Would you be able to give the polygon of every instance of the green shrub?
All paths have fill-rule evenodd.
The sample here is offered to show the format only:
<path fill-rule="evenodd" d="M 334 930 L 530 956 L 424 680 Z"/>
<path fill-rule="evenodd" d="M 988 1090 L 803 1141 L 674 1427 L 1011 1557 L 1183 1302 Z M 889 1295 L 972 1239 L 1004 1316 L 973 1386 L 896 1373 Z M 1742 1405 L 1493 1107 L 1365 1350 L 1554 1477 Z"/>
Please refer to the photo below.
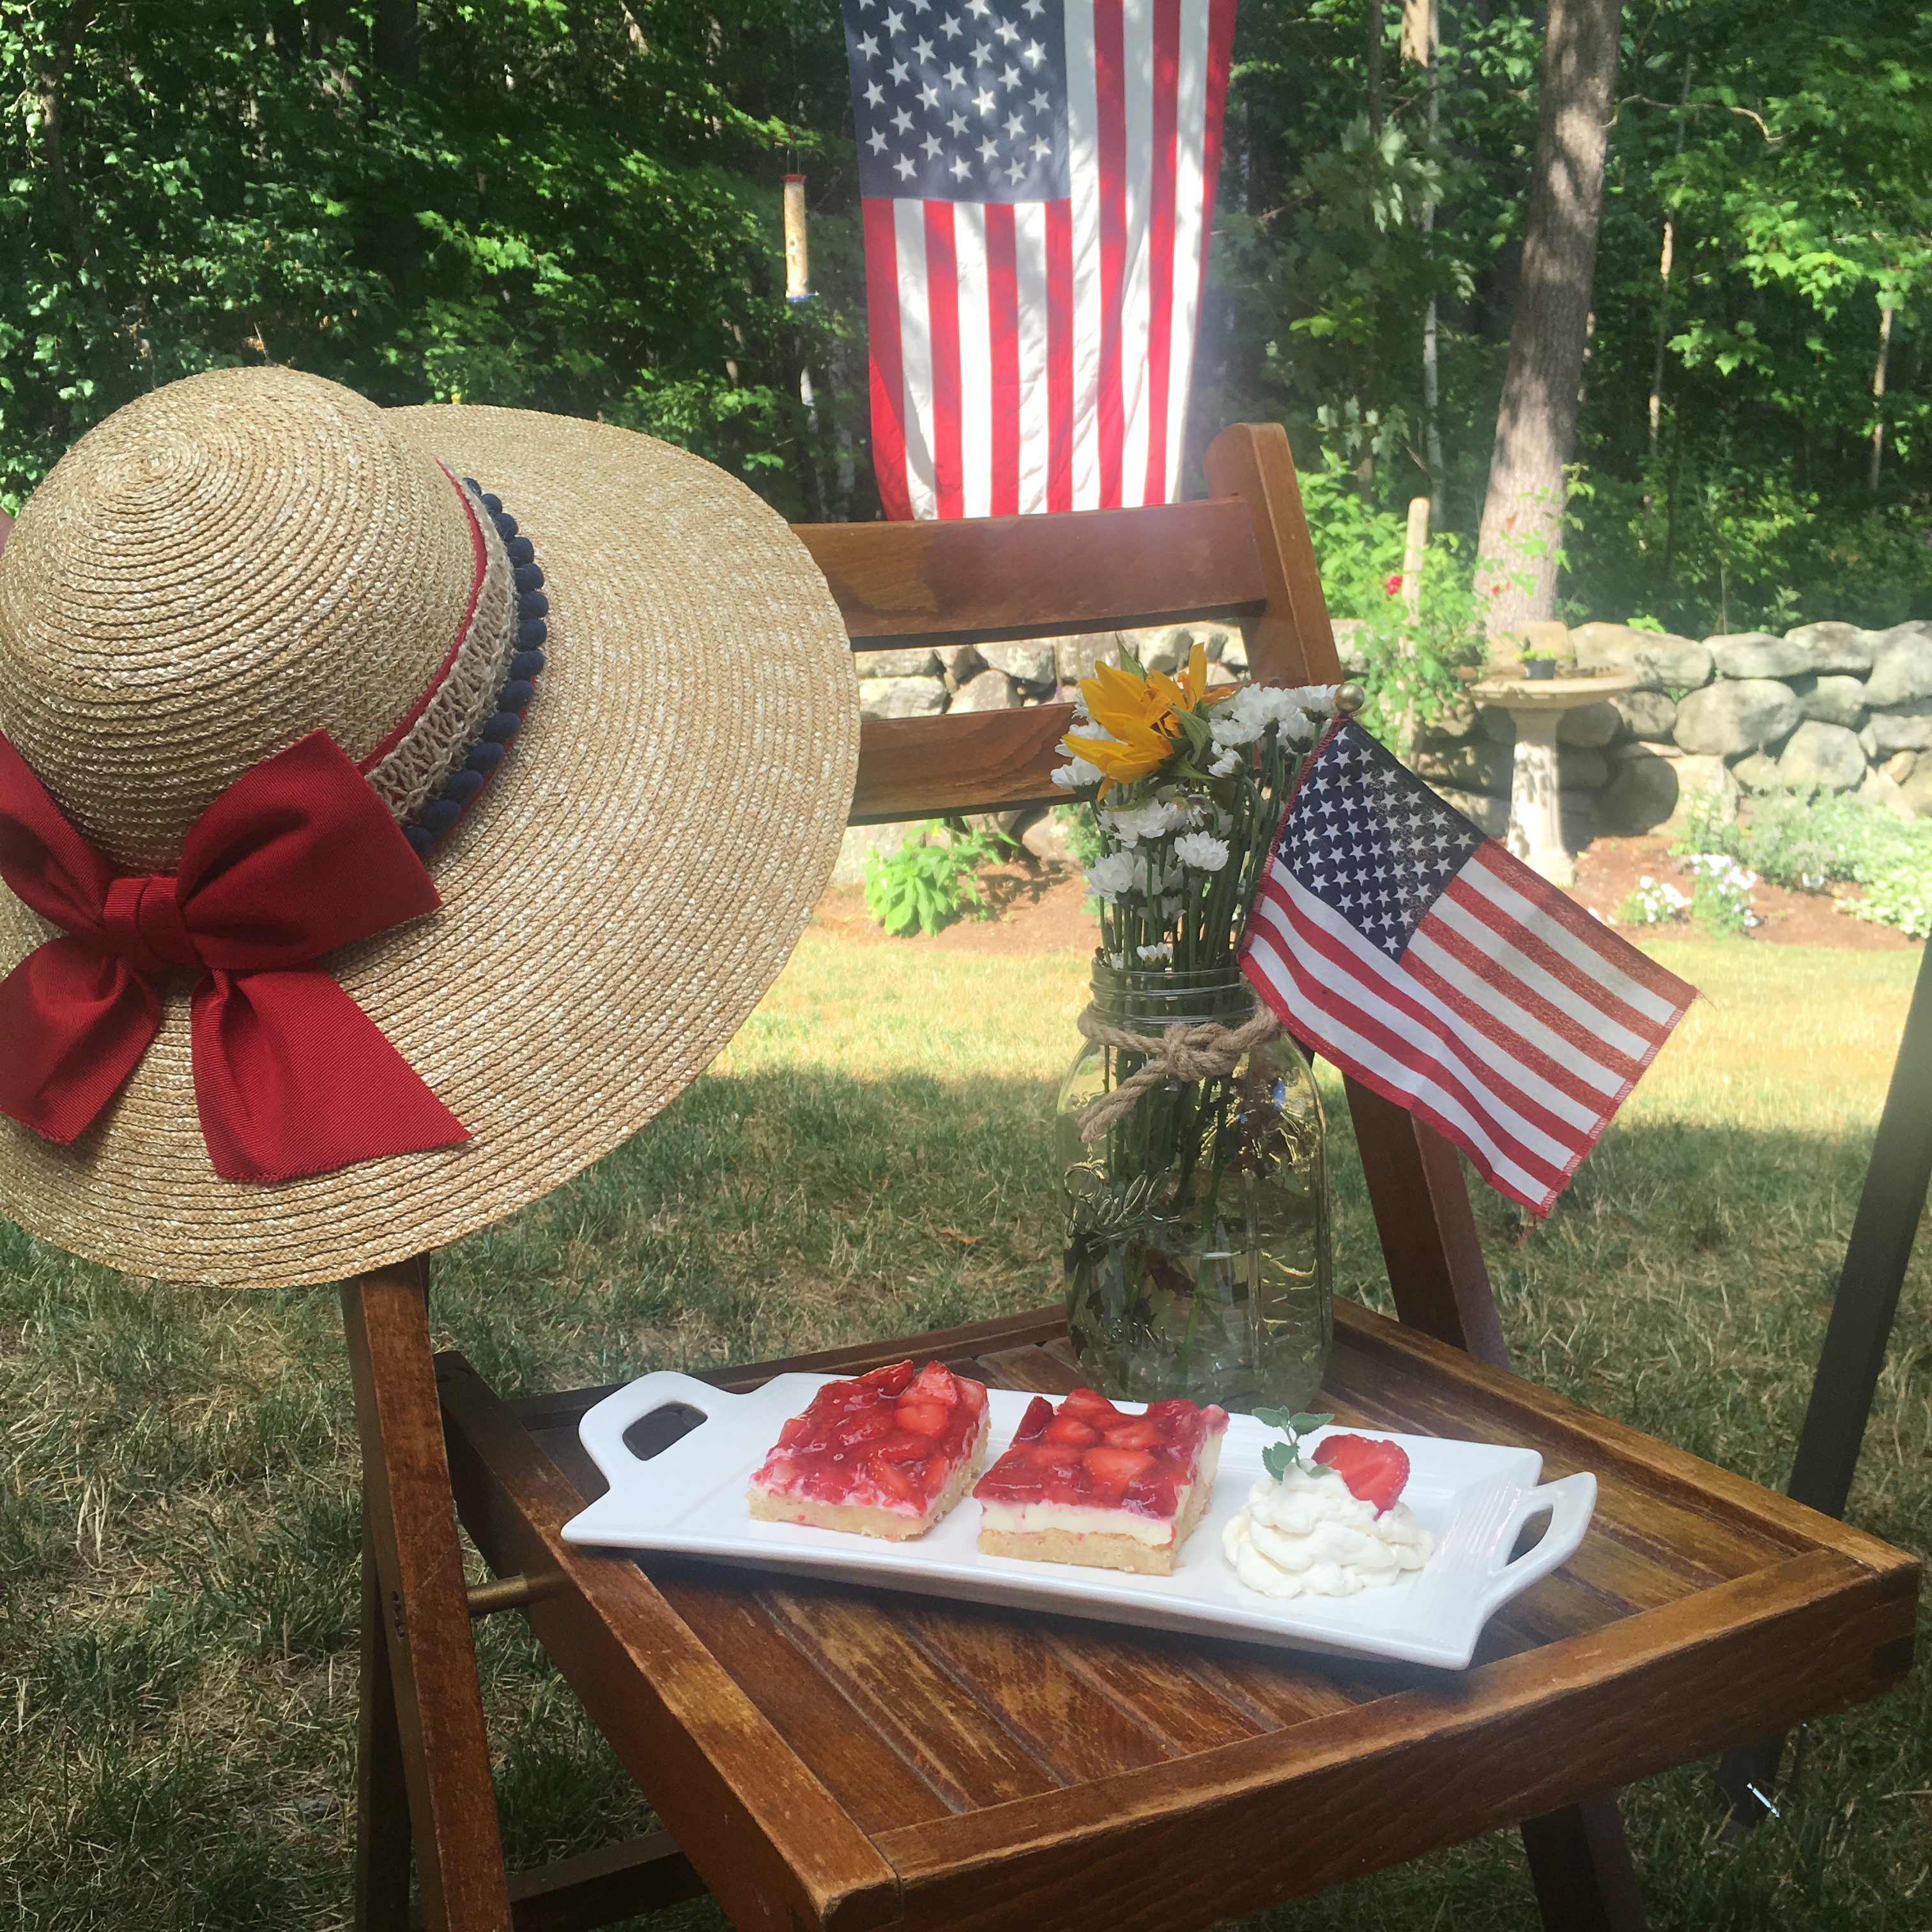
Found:
<path fill-rule="evenodd" d="M 1486 654 L 1472 586 L 1473 546 L 1452 532 L 1431 536 L 1421 575 L 1419 618 L 1411 620 L 1402 594 L 1406 523 L 1401 514 L 1364 502 L 1350 475 L 1332 463 L 1300 478 L 1305 509 L 1331 615 L 1365 622 L 1355 641 L 1369 666 L 1363 680 L 1370 700 L 1361 721 L 1401 756 L 1412 751 L 1413 736 L 1462 703 L 1465 687 L 1456 671 L 1481 662 Z"/>
<path fill-rule="evenodd" d="M 1781 886 L 1816 892 L 1835 880 L 1856 883 L 1862 889 L 1858 901 L 1840 902 L 1851 916 L 1892 927 L 1916 939 L 1932 936 L 1932 821 L 1901 819 L 1885 807 L 1862 802 L 1852 796 L 1774 789 L 1753 797 L 1735 823 L 1724 822 L 1722 800 L 1714 792 L 1697 794 L 1690 803 L 1685 832 L 1674 849 L 1681 853 L 1724 853 Z"/>
<path fill-rule="evenodd" d="M 1086 802 L 1054 806 L 1053 818 L 1064 829 L 1069 850 L 1084 874 L 1102 854 L 1102 842 L 1093 804 Z"/>
<path fill-rule="evenodd" d="M 865 897 L 868 910 L 890 934 L 902 935 L 915 928 L 932 934 L 970 909 L 986 910 L 985 893 L 976 874 L 982 866 L 998 861 L 1015 842 L 995 830 L 973 830 L 962 820 L 932 819 L 917 827 L 896 852 L 884 855 L 874 850 L 866 860 Z"/>

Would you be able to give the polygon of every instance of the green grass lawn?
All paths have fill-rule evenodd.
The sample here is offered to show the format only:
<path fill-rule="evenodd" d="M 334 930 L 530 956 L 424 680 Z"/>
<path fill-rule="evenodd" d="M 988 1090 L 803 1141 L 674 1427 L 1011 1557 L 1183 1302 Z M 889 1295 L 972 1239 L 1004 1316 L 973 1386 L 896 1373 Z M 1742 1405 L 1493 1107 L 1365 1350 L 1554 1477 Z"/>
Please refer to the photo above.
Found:
<path fill-rule="evenodd" d="M 256 1929 L 344 1924 L 352 1818 L 357 1467 L 337 1299 L 328 1289 L 246 1294 L 153 1287 L 71 1260 L 0 1224 L 0 1922 L 26 1928 Z M 1050 1299 L 1056 1279 L 1046 1112 L 1084 994 L 1081 962 L 860 944 L 815 931 L 727 1054 L 658 1124 L 566 1190 L 440 1258 L 433 1311 L 438 1333 L 508 1388 L 611 1379 L 971 1318 Z M 1656 949 L 1707 993 L 1543 1228 L 1484 1191 L 1478 1208 L 1514 1358 L 1523 1372 L 1763 1482 L 1784 1478 L 1916 967 L 1916 955 L 1803 950 L 1733 942 Z M 1932 1715 L 1923 1665 L 1900 1694 L 1810 1727 L 1801 1786 L 1775 1822 L 1741 1845 L 1720 1840 L 1700 1768 L 1637 1786 L 1624 1801 L 1654 1923 L 1661 1928 L 1932 1927 Z M 524 1864 L 634 1828 L 640 1815 L 622 1774 L 510 1616 L 478 1628 L 512 1862 Z M 1502 1834 L 1253 1921 L 1269 1930 L 1531 1928 L 1537 1921 L 1517 1841 Z M 1932 1540 L 1932 1271 L 1922 1256 L 1909 1284 L 1850 1512 L 1866 1528 L 1921 1552 Z M 1383 1278 L 1343 1111 L 1330 1106 L 1340 1292 L 1385 1305 Z M 653 1922 L 722 1925 L 707 1904 Z"/>

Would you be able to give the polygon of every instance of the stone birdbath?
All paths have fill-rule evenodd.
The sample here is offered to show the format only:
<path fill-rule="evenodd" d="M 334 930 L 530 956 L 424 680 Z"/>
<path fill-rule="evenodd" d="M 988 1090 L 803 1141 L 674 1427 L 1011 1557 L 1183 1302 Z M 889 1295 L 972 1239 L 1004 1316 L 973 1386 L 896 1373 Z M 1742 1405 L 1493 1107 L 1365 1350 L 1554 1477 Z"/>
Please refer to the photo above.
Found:
<path fill-rule="evenodd" d="M 1557 731 L 1563 713 L 1569 710 L 1608 700 L 1636 689 L 1639 678 L 1632 670 L 1578 674 L 1535 680 L 1502 673 L 1493 664 L 1486 675 L 1472 687 L 1470 694 L 1479 704 L 1499 706 L 1509 712 L 1516 730 L 1508 843 L 1509 848 L 1546 880 L 1564 887 L 1575 883 L 1575 859 L 1564 842 L 1562 832 Z"/>

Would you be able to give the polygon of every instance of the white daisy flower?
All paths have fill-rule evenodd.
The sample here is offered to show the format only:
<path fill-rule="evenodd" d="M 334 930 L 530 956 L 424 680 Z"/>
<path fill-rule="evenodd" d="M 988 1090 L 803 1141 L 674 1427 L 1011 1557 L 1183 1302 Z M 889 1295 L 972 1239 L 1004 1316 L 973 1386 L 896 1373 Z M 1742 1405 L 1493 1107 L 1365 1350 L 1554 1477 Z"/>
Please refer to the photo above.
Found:
<path fill-rule="evenodd" d="M 1173 849 L 1175 857 L 1192 869 L 1211 873 L 1220 871 L 1227 862 L 1229 850 L 1228 842 L 1197 831 L 1185 834 L 1175 840 Z"/>
<path fill-rule="evenodd" d="M 1233 775 L 1240 769 L 1242 761 L 1237 750 L 1231 748 L 1223 752 L 1208 767 L 1210 776 L 1216 777 L 1225 777 Z"/>
<path fill-rule="evenodd" d="M 1138 806 L 1102 811 L 1100 814 L 1103 826 L 1116 836 L 1124 847 L 1132 848 L 1142 840 L 1153 841 L 1165 836 L 1180 818 L 1180 808 L 1168 801 L 1154 800 Z"/>
<path fill-rule="evenodd" d="M 1099 768 L 1083 758 L 1073 755 L 1068 764 L 1054 770 L 1052 775 L 1052 782 L 1058 787 L 1070 791 L 1085 789 L 1099 784 L 1104 776 Z"/>
<path fill-rule="evenodd" d="M 1252 727 L 1256 734 L 1271 722 L 1279 727 L 1281 736 L 1291 742 L 1310 742 L 1316 734 L 1316 723 L 1308 713 L 1325 714 L 1332 706 L 1334 686 L 1281 687 L 1250 684 L 1237 694 L 1232 708 L 1235 718 Z"/>
<path fill-rule="evenodd" d="M 1102 856 L 1088 868 L 1085 878 L 1089 890 L 1111 904 L 1122 894 L 1135 891 L 1140 881 L 1140 869 L 1132 855 L 1117 851 Z"/>
<path fill-rule="evenodd" d="M 1172 961 L 1173 952 L 1172 944 L 1168 941 L 1155 944 L 1136 946 L 1136 951 L 1142 962 L 1150 963 L 1167 963 Z"/>
<path fill-rule="evenodd" d="M 1240 700 L 1256 687 L 1247 687 L 1238 695 L 1234 706 L 1219 712 L 1210 722 L 1210 734 L 1214 742 L 1225 752 L 1229 748 L 1250 744 L 1260 736 L 1264 722 L 1244 715 L 1240 710 Z"/>

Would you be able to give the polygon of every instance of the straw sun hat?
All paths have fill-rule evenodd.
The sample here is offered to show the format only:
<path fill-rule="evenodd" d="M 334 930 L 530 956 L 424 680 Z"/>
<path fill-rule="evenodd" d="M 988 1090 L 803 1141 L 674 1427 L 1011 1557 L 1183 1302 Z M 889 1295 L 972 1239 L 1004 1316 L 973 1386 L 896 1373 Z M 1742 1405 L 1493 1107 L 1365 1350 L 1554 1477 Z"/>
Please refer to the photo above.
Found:
<path fill-rule="evenodd" d="M 850 646 L 823 578 L 782 520 L 739 483 L 689 454 L 617 428 L 531 412 L 463 406 L 385 410 L 324 380 L 256 368 L 191 377 L 128 406 L 77 442 L 22 509 L 0 560 L 0 1210 L 62 1247 L 140 1274 L 265 1287 L 338 1278 L 452 1240 L 539 1197 L 609 1150 L 664 1107 L 724 1045 L 782 966 L 829 874 L 852 791 L 858 717 Z"/>

